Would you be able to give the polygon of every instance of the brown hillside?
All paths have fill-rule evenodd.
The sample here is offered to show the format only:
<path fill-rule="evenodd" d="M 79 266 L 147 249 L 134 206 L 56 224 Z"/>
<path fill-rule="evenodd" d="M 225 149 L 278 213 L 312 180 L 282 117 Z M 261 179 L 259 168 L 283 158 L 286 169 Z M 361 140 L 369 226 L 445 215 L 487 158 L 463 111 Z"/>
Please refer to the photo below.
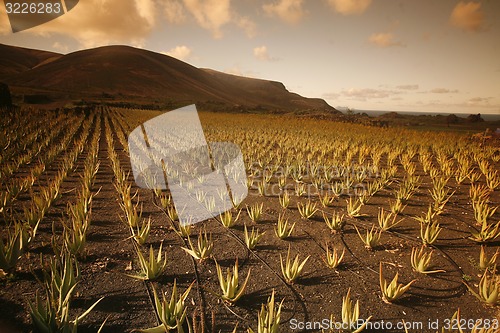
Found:
<path fill-rule="evenodd" d="M 53 92 L 76 92 L 83 98 L 88 96 L 105 95 L 118 96 L 122 99 L 138 97 L 178 104 L 205 103 L 232 108 L 292 111 L 297 110 L 322 110 L 335 112 L 336 110 L 321 99 L 311 99 L 289 92 L 282 83 L 265 80 L 241 77 L 210 70 L 197 68 L 174 58 L 158 53 L 126 46 L 107 46 L 98 48 L 74 52 L 25 71 L 18 71 L 17 75 L 6 80 L 11 86 L 44 89 Z M 5 62 L 1 54 L 0 64 Z"/>
<path fill-rule="evenodd" d="M 42 63 L 57 59 L 62 56 L 61 54 L 46 51 L 23 48 L 0 44 L 0 81 L 4 80 L 10 77 L 29 70 L 41 64 Z"/>

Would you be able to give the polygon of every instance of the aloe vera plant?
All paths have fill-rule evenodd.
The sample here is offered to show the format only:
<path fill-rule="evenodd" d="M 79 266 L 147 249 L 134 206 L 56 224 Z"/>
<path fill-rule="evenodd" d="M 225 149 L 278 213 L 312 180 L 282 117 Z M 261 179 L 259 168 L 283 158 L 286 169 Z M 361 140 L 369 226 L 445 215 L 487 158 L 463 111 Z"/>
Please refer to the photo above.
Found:
<path fill-rule="evenodd" d="M 354 201 L 353 202 L 352 197 L 351 196 L 347 202 L 346 210 L 349 217 L 354 218 L 360 217 L 364 215 L 360 213 L 362 206 L 363 208 L 363 203 L 358 199 Z"/>
<path fill-rule="evenodd" d="M 134 205 L 132 202 L 132 198 L 130 194 L 130 185 L 124 194 L 123 198 L 121 203 L 120 201 L 120 206 L 125 214 L 125 219 L 124 223 L 133 228 L 137 227 L 142 218 L 142 207 L 139 207 L 139 201 Z"/>
<path fill-rule="evenodd" d="M 81 314 L 73 320 L 69 320 L 69 302 L 63 302 L 63 313 L 57 313 L 49 299 L 48 298 L 45 302 L 39 298 L 38 292 L 35 293 L 35 303 L 29 303 L 30 313 L 34 327 L 40 332 L 69 333 L 77 333 L 78 323 L 82 321 L 97 305 L 103 298 L 102 298 L 97 301 L 83 313 Z M 99 333 L 104 325 L 104 322 L 99 331 Z"/>
<path fill-rule="evenodd" d="M 382 300 L 387 303 L 392 303 L 400 299 L 403 295 L 410 287 L 416 280 L 411 280 L 408 284 L 404 285 L 398 283 L 399 274 L 397 272 L 396 274 L 390 283 L 388 283 L 383 276 L 382 263 L 380 261 L 379 268 L 379 281 L 382 294 Z"/>
<path fill-rule="evenodd" d="M 294 223 L 290 226 L 288 222 L 288 219 L 285 219 L 284 214 L 279 214 L 277 224 L 274 230 L 277 237 L 281 239 L 285 239 L 291 236 L 292 233 L 294 229 L 296 223 Z"/>
<path fill-rule="evenodd" d="M 366 327 L 368 323 L 372 316 L 370 316 L 360 324 L 359 317 L 359 299 L 354 305 L 350 296 L 351 289 L 349 287 L 347 294 L 342 299 L 342 320 L 343 326 L 347 328 L 351 333 L 358 333 L 363 331 Z"/>
<path fill-rule="evenodd" d="M 481 270 L 486 270 L 491 269 L 495 267 L 497 258 L 499 254 L 499 249 L 497 249 L 495 253 L 489 258 L 487 256 L 485 251 L 485 247 L 483 244 L 481 247 L 479 263 L 479 266 Z"/>
<path fill-rule="evenodd" d="M 257 188 L 260 196 L 266 196 L 267 188 L 267 183 L 265 181 L 261 181 L 257 183 Z"/>
<path fill-rule="evenodd" d="M 442 229 L 437 221 L 433 221 L 432 223 L 427 224 L 426 223 L 424 228 L 424 223 L 420 223 L 420 233 L 422 241 L 424 245 L 430 245 L 434 243 L 437 239 Z"/>
<path fill-rule="evenodd" d="M 154 246 L 150 246 L 149 254 L 149 258 L 147 260 L 142 253 L 140 248 L 136 245 L 136 253 L 138 257 L 139 264 L 141 271 L 138 275 L 129 275 L 129 276 L 137 279 L 146 280 L 154 280 L 161 276 L 161 274 L 165 271 L 167 264 L 167 258 L 166 253 L 163 257 L 162 248 L 163 243 L 162 243 L 155 258 L 153 247 Z"/>
<path fill-rule="evenodd" d="M 205 228 L 203 232 L 199 232 L 197 240 L 197 246 L 195 247 L 191 240 L 191 239 L 188 235 L 188 240 L 189 248 L 180 247 L 189 254 L 194 258 L 202 262 L 207 259 L 212 255 L 213 248 L 212 235 L 208 235 Z"/>
<path fill-rule="evenodd" d="M 172 221 L 178 221 L 179 219 L 178 214 L 176 209 L 173 205 L 169 205 L 166 210 L 166 212 L 168 216 L 171 220 Z"/>
<path fill-rule="evenodd" d="M 330 245 L 326 244 L 326 256 L 324 260 L 326 264 L 330 269 L 334 269 L 338 267 L 341 263 L 344 257 L 345 252 L 345 248 L 343 249 L 341 254 L 339 256 L 339 251 L 335 248 L 331 251 L 329 246 Z"/>
<path fill-rule="evenodd" d="M 307 219 L 309 219 L 314 216 L 315 213 L 317 212 L 316 203 L 312 203 L 309 199 L 304 205 L 300 202 L 297 203 L 297 207 L 300 214 L 302 218 Z"/>
<path fill-rule="evenodd" d="M 176 281 L 175 279 L 170 300 L 169 302 L 164 294 L 161 300 L 155 288 L 153 290 L 155 307 L 157 316 L 161 323 L 159 326 L 153 328 L 138 330 L 134 330 L 143 333 L 168 333 L 175 330 L 179 333 L 184 333 L 183 324 L 187 315 L 187 308 L 185 302 L 194 284 L 194 282 L 180 295 L 178 294 Z"/>
<path fill-rule="evenodd" d="M 485 222 L 482 225 L 480 230 L 476 232 L 471 231 L 471 235 L 470 239 L 476 242 L 481 243 L 487 243 L 493 241 L 499 237 L 500 235 L 500 222 L 499 222 L 495 224 L 489 224 Z"/>
<path fill-rule="evenodd" d="M 143 221 L 141 225 L 142 226 L 137 226 L 136 228 L 130 227 L 132 235 L 132 237 L 139 245 L 143 245 L 146 242 L 150 232 L 151 226 L 151 219 L 146 220 L 148 221 Z"/>
<path fill-rule="evenodd" d="M 399 224 L 403 220 L 396 221 L 397 217 L 397 215 L 392 213 L 393 212 L 387 213 L 385 212 L 383 208 L 379 210 L 378 217 L 378 222 L 379 226 L 382 231 L 386 231 L 394 227 Z"/>
<path fill-rule="evenodd" d="M 284 299 L 278 304 L 276 304 L 275 299 L 275 292 L 273 288 L 272 293 L 266 304 L 262 304 L 260 312 L 258 314 L 258 322 L 257 333 L 280 333 L 279 323 L 280 324 L 281 311 Z M 246 331 L 249 333 L 256 333 L 250 328 Z"/>
<path fill-rule="evenodd" d="M 414 219 L 415 219 L 421 223 L 428 225 L 433 223 L 437 214 L 436 213 L 433 208 L 432 204 L 430 204 L 426 213 L 425 214 L 425 215 L 414 217 Z"/>
<path fill-rule="evenodd" d="M 285 188 L 286 182 L 286 176 L 284 175 L 280 175 L 282 176 L 278 177 L 278 185 L 281 190 L 283 190 Z"/>
<path fill-rule="evenodd" d="M 500 175 L 497 170 L 490 169 L 486 174 L 485 172 L 486 181 L 488 188 L 493 191 L 500 187 Z"/>
<path fill-rule="evenodd" d="M 165 210 L 170 206 L 172 201 L 170 196 L 166 194 L 162 193 L 158 195 L 158 199 L 159 197 L 161 207 Z"/>
<path fill-rule="evenodd" d="M 432 251 L 425 253 L 425 246 L 423 246 L 419 249 L 413 247 L 411 254 L 411 264 L 414 270 L 420 273 L 425 274 L 431 274 L 435 273 L 446 272 L 443 270 L 428 270 L 432 256 Z"/>
<path fill-rule="evenodd" d="M 370 230 L 366 229 L 366 233 L 364 236 L 360 233 L 359 229 L 355 226 L 355 228 L 359 237 L 363 242 L 364 243 L 366 248 L 372 250 L 376 248 L 380 243 L 380 239 L 382 231 L 382 230 L 377 231 L 376 232 L 375 227 L 374 224 Z"/>
<path fill-rule="evenodd" d="M 224 300 L 232 304 L 236 302 L 243 296 L 245 289 L 250 277 L 251 272 L 250 268 L 247 275 L 242 285 L 239 282 L 239 276 L 238 261 L 236 260 L 232 273 L 228 267 L 225 278 L 221 268 L 217 262 L 216 263 L 217 274 L 219 282 L 220 287 L 222 291 L 222 295 L 219 296 Z"/>
<path fill-rule="evenodd" d="M 280 253 L 280 260 L 281 268 L 283 276 L 288 283 L 293 284 L 300 276 L 304 267 L 310 256 L 306 257 L 302 262 L 299 262 L 299 255 L 297 254 L 293 260 L 291 259 L 290 254 L 290 246 L 289 246 L 285 262 L 282 257 Z"/>
<path fill-rule="evenodd" d="M 47 297 L 45 301 L 41 301 L 37 291 L 34 303 L 29 303 L 30 312 L 33 324 L 37 330 L 41 332 L 60 333 L 76 333 L 79 322 L 84 319 L 103 298 L 95 302 L 90 308 L 73 320 L 69 320 L 70 304 L 71 298 L 78 280 L 79 272 L 77 262 L 67 253 L 63 253 L 60 259 L 51 259 L 48 270 L 44 271 L 45 280 L 44 285 Z"/>
<path fill-rule="evenodd" d="M 396 200 L 394 201 L 389 201 L 390 207 L 391 212 L 396 215 L 402 213 L 406 206 L 407 205 L 403 205 L 403 202 L 400 200 Z"/>
<path fill-rule="evenodd" d="M 72 254 L 81 258 L 85 256 L 85 252 L 87 231 L 89 226 L 87 222 L 76 219 L 70 219 L 69 223 L 64 224 L 64 228 L 63 237 L 65 246 Z"/>
<path fill-rule="evenodd" d="M 327 191 L 325 194 L 319 196 L 320 200 L 321 203 L 323 207 L 328 207 L 332 205 L 336 198 L 334 195 L 330 195 Z"/>
<path fill-rule="evenodd" d="M 474 212 L 474 216 L 478 225 L 482 226 L 480 225 L 486 224 L 488 219 L 493 216 L 498 208 L 498 206 L 496 207 L 490 207 L 486 201 L 473 201 L 472 204 Z"/>
<path fill-rule="evenodd" d="M 469 196 L 472 202 L 482 202 L 480 201 L 486 202 L 489 198 L 491 192 L 490 191 L 487 187 L 483 185 L 471 184 L 469 191 Z"/>
<path fill-rule="evenodd" d="M 494 306 L 500 304 L 500 285 L 498 282 L 498 276 L 494 273 L 489 275 L 488 271 L 485 271 L 482 276 L 478 286 L 478 292 L 474 291 L 468 284 L 464 282 L 464 283 L 472 294 L 481 301 L 485 302 L 488 305 Z"/>
<path fill-rule="evenodd" d="M 396 192 L 395 191 L 395 196 L 396 200 L 400 201 L 404 204 L 405 203 L 412 197 L 415 192 L 416 188 L 413 184 L 406 179 L 400 184 L 400 186 Z"/>
<path fill-rule="evenodd" d="M 172 227 L 175 233 L 181 237 L 184 238 L 188 238 L 191 234 L 192 229 L 192 225 L 188 223 L 182 223 L 178 222 L 177 225 L 177 227 L 174 226 Z"/>
<path fill-rule="evenodd" d="M 300 197 L 306 193 L 306 188 L 305 184 L 301 182 L 297 182 L 295 185 L 295 194 L 299 197 Z"/>
<path fill-rule="evenodd" d="M 1 236 L 0 238 L 0 269 L 4 271 L 9 271 L 14 268 L 24 251 L 25 247 L 22 227 L 18 226 L 17 225 L 13 233 L 8 227 L 6 232 L 7 238 L 5 244 Z"/>
<path fill-rule="evenodd" d="M 232 213 L 229 211 L 227 211 L 219 215 L 220 220 L 224 227 L 228 228 L 232 228 L 235 224 L 237 220 L 238 220 L 241 213 L 241 210 L 239 210 L 237 216 L 233 219 Z"/>
<path fill-rule="evenodd" d="M 248 233 L 247 227 L 248 226 L 244 225 L 244 229 L 245 243 L 250 250 L 254 250 L 257 245 L 262 237 L 265 233 L 266 232 L 260 233 L 259 234 L 259 230 L 252 227 L 252 229 L 250 233 Z"/>
<path fill-rule="evenodd" d="M 332 216 L 331 220 L 325 213 L 322 213 L 324 221 L 332 233 L 338 233 L 342 232 L 343 228 L 344 227 L 346 222 L 344 218 L 344 214 L 341 215 L 340 212 L 334 212 L 333 211 Z"/>
<path fill-rule="evenodd" d="M 281 207 L 285 209 L 289 206 L 290 202 L 290 197 L 288 193 L 288 192 L 285 191 L 282 196 L 281 194 L 279 197 L 279 200 Z"/>
<path fill-rule="evenodd" d="M 258 222 L 261 220 L 263 211 L 263 203 L 259 204 L 256 204 L 252 206 L 246 208 L 249 217 L 252 221 L 257 223 Z"/>

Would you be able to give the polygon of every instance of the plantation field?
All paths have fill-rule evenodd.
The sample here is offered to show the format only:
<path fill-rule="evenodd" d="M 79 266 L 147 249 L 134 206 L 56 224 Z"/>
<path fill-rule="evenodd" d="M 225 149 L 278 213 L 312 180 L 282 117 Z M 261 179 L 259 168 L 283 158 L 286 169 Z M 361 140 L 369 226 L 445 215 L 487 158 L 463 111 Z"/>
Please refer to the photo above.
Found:
<path fill-rule="evenodd" d="M 46 327 L 48 332 L 97 332 L 127 332 L 165 325 L 149 332 L 166 332 L 168 324 L 174 332 L 248 332 L 340 332 L 322 327 L 328 321 L 347 324 L 370 318 L 363 332 L 405 332 L 400 323 L 414 325 L 407 332 L 458 332 L 457 322 L 464 332 L 498 332 L 500 279 L 495 275 L 500 232 L 500 147 L 481 145 L 460 132 L 416 131 L 398 128 L 381 128 L 288 116 L 214 113 L 198 113 L 208 142 L 232 142 L 240 147 L 245 162 L 248 196 L 228 212 L 189 227 L 180 226 L 169 191 L 141 189 L 135 184 L 131 169 L 127 138 L 129 133 L 145 121 L 161 114 L 157 111 L 101 108 L 85 113 L 39 111 L 31 109 L 1 111 L 0 164 L 0 332 L 27 332 Z M 231 280 L 237 266 L 239 278 L 231 287 L 219 280 Z M 196 198 L 209 209 L 210 204 L 201 192 Z M 163 316 L 156 313 L 163 308 Z"/>

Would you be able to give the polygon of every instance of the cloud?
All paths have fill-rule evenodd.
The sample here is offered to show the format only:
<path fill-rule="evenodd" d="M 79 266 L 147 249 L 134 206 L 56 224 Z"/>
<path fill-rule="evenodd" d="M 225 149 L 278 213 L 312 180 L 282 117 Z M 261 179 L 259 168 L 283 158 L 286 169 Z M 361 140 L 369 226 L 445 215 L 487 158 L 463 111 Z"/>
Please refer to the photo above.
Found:
<path fill-rule="evenodd" d="M 333 9 L 337 12 L 343 15 L 357 15 L 361 14 L 367 10 L 373 0 L 328 0 L 328 2 Z"/>
<path fill-rule="evenodd" d="M 192 54 L 192 50 L 188 47 L 184 45 L 180 45 L 175 47 L 168 51 L 162 52 L 164 54 L 175 58 L 184 61 L 188 60 L 191 56 Z"/>
<path fill-rule="evenodd" d="M 458 93 L 458 89 L 457 91 L 456 89 L 452 90 L 445 88 L 435 88 L 429 91 L 432 93 L 440 94 L 457 93 Z"/>
<path fill-rule="evenodd" d="M 277 2 L 263 5 L 263 8 L 266 13 L 272 17 L 277 16 L 282 20 L 290 24 L 295 24 L 299 22 L 303 17 L 305 13 L 302 7 L 303 0 L 280 0 Z"/>
<path fill-rule="evenodd" d="M 264 61 L 276 61 L 279 59 L 277 58 L 271 57 L 268 52 L 267 46 L 263 45 L 262 46 L 256 47 L 253 49 L 253 53 L 255 57 L 259 60 Z"/>
<path fill-rule="evenodd" d="M 104 45 L 122 43 L 130 44 L 136 46 L 142 46 L 146 37 L 150 34 L 156 23 L 156 2 L 153 0 L 136 0 L 132 1 L 114 0 L 88 0 L 84 1 L 80 1 L 76 7 L 66 14 L 54 20 L 28 30 L 22 33 L 41 36 L 49 36 L 53 34 L 57 34 L 73 38 L 79 42 L 81 46 L 87 48 Z"/>
<path fill-rule="evenodd" d="M 167 0 L 163 1 L 153 0 L 88 0 L 80 1 L 76 7 L 66 14 L 50 22 L 28 30 L 24 34 L 48 37 L 55 33 L 75 39 L 84 48 L 113 44 L 127 44 L 138 47 L 144 47 L 146 39 L 158 25 L 161 18 L 171 24 L 180 24 L 189 19 L 194 20 L 201 27 L 211 32 L 214 38 L 219 38 L 223 36 L 222 27 L 229 23 L 234 24 L 245 32 L 248 37 L 255 37 L 257 29 L 256 24 L 248 17 L 241 16 L 231 9 L 231 0 Z M 4 7 L 0 5 L 0 34 L 10 34 L 11 30 Z"/>
<path fill-rule="evenodd" d="M 394 40 L 394 35 L 391 33 L 375 33 L 370 36 L 369 41 L 371 43 L 378 47 L 384 48 L 389 47 L 394 47 L 396 46 L 401 47 L 405 46 L 402 42 Z"/>
<path fill-rule="evenodd" d="M 365 101 L 369 99 L 381 99 L 389 97 L 393 95 L 401 94 L 400 92 L 391 90 L 382 89 L 362 88 L 363 89 L 355 88 L 351 88 L 346 90 L 341 91 L 342 95 L 351 99 L 361 101 Z"/>
<path fill-rule="evenodd" d="M 467 100 L 459 101 L 454 101 L 450 103 L 441 102 L 440 100 L 420 101 L 414 102 L 421 107 L 434 108 L 445 108 L 452 112 L 456 112 L 458 109 L 458 112 L 471 112 L 476 113 L 478 108 L 483 108 L 485 112 L 492 113 L 497 112 L 500 108 L 500 103 L 492 97 L 475 97 Z"/>
<path fill-rule="evenodd" d="M 183 6 L 179 1 L 175 0 L 168 0 L 163 3 L 165 16 L 168 22 L 172 24 L 179 24 L 185 22 L 186 18 L 186 15 L 185 10 Z"/>
<path fill-rule="evenodd" d="M 370 99 L 382 99 L 394 96 L 401 94 L 401 92 L 393 90 L 385 89 L 361 88 L 350 88 L 348 89 L 344 89 L 339 92 L 331 92 L 323 94 L 322 97 L 327 99 L 334 100 L 342 99 L 358 101 L 365 102 Z"/>
<path fill-rule="evenodd" d="M 267 48 L 266 46 L 258 46 L 260 47 L 256 47 L 253 49 L 253 53 L 256 58 L 262 61 L 266 61 L 270 60 L 270 59 Z"/>
<path fill-rule="evenodd" d="M 396 86 L 397 89 L 404 90 L 417 90 L 419 89 L 419 85 L 417 84 L 407 84 L 405 85 L 400 85 Z"/>
<path fill-rule="evenodd" d="M 465 31 L 474 32 L 478 32 L 483 30 L 484 14 L 481 9 L 481 3 L 475 2 L 466 2 L 460 1 L 454 8 L 450 16 L 449 20 L 450 24 Z"/>
<path fill-rule="evenodd" d="M 468 106 L 478 106 L 487 107 L 491 106 L 490 102 L 492 99 L 492 97 L 473 97 L 475 98 L 471 98 L 464 103 Z"/>
<path fill-rule="evenodd" d="M 150 25 L 154 25 L 156 16 L 156 6 L 154 1 L 152 0 L 134 0 L 138 15 L 141 17 L 146 18 L 150 21 Z"/>
<path fill-rule="evenodd" d="M 231 21 L 230 0 L 184 0 L 184 4 L 186 8 L 194 17 L 199 25 L 204 28 L 211 31 L 214 38 L 222 38 L 223 35 L 220 28 Z"/>
<path fill-rule="evenodd" d="M 247 17 L 239 17 L 235 19 L 236 23 L 240 28 L 244 30 L 248 38 L 254 38 L 257 32 L 257 28 L 256 24 L 252 20 Z"/>
<path fill-rule="evenodd" d="M 256 35 L 257 27 L 255 23 L 249 17 L 241 16 L 231 9 L 231 0 L 183 0 L 184 7 L 178 2 L 174 5 L 170 5 L 170 11 L 172 15 L 177 12 L 185 10 L 193 16 L 198 25 L 207 30 L 209 30 L 214 38 L 218 39 L 223 37 L 222 27 L 227 24 L 231 23 L 235 24 L 243 30 L 250 39 Z"/>

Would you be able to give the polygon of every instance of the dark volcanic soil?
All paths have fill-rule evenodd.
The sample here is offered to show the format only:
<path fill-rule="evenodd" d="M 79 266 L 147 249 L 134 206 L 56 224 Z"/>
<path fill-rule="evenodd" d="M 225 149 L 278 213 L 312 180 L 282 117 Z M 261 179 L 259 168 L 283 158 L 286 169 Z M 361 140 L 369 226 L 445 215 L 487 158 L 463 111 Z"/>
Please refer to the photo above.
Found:
<path fill-rule="evenodd" d="M 319 322 L 333 315 L 340 321 L 342 300 L 350 287 L 352 300 L 359 300 L 361 318 L 372 316 L 371 322 L 388 322 L 394 325 L 402 320 L 411 323 L 422 323 L 424 329 L 408 330 L 412 332 L 434 332 L 438 329 L 429 328 L 429 322 L 439 320 L 439 330 L 459 307 L 463 319 L 498 319 L 498 309 L 484 305 L 466 289 L 464 280 L 475 289 L 482 274 L 478 266 L 480 246 L 467 239 L 474 220 L 468 194 L 469 182 L 457 186 L 453 177 L 448 184 L 455 192 L 439 220 L 443 229 L 434 247 L 433 268 L 446 270 L 442 273 L 423 275 L 412 271 L 410 261 L 411 247 L 420 246 L 420 226 L 412 217 L 422 215 L 428 207 L 428 191 L 433 185 L 420 168 L 416 173 L 422 177 L 422 185 L 411 199 L 402 216 L 405 220 L 393 230 L 382 234 L 382 245 L 372 251 L 365 249 L 353 226 L 363 229 L 377 222 L 378 209 L 383 206 L 387 209 L 387 200 L 393 197 L 390 188 L 378 192 L 361 210 L 366 216 L 358 219 L 348 218 L 344 233 L 334 235 L 327 228 L 319 211 L 309 220 L 302 219 L 297 210 L 297 201 L 307 201 L 291 193 L 291 206 L 285 211 L 290 222 L 297 222 L 292 238 L 286 241 L 277 239 L 273 230 L 281 209 L 277 196 L 259 196 L 256 189 L 251 190 L 242 207 L 258 202 L 264 202 L 264 220 L 256 224 L 251 222 L 244 208 L 235 228 L 228 231 L 214 219 L 195 226 L 193 231 L 194 239 L 204 226 L 212 232 L 215 258 L 221 266 L 230 267 L 239 258 L 241 281 L 251 268 L 251 277 L 244 296 L 235 306 L 227 306 L 209 291 L 219 292 L 215 263 L 212 259 L 202 263 L 195 262 L 180 247 L 185 244 L 171 228 L 167 216 L 154 202 L 152 192 L 139 189 L 139 199 L 143 207 L 143 217 L 150 217 L 153 225 L 145 250 L 152 244 L 156 252 L 161 241 L 168 257 L 168 269 L 157 282 L 145 282 L 128 277 L 138 269 L 135 252 L 128 227 L 122 222 L 117 193 L 113 185 L 114 176 L 108 158 L 105 132 L 102 128 L 99 158 L 101 163 L 94 188 L 95 196 L 92 209 L 92 224 L 88 237 L 87 258 L 80 262 L 81 277 L 72 305 L 72 318 L 83 311 L 101 297 L 105 298 L 80 325 L 79 332 L 96 332 L 101 323 L 107 319 L 103 332 L 123 332 L 156 326 L 157 322 L 151 297 L 153 288 L 164 291 L 169 299 L 175 278 L 181 292 L 199 276 L 188 298 L 188 316 L 190 321 L 195 314 L 199 323 L 204 318 L 206 331 L 230 332 L 238 322 L 240 332 L 251 326 L 255 331 L 258 311 L 274 289 L 278 300 L 284 299 L 281 328 L 283 332 L 304 331 L 297 328 L 300 322 Z M 53 253 L 51 248 L 52 222 L 58 223 L 68 201 L 73 199 L 85 156 L 85 151 L 78 160 L 78 166 L 63 184 L 64 195 L 43 220 L 34 243 L 29 252 L 23 256 L 14 274 L 0 282 L 0 332 L 28 332 L 32 329 L 28 303 L 34 301 L 36 291 L 42 292 L 42 287 L 35 277 L 40 275 L 39 255 L 47 258 Z M 381 301 L 378 270 L 382 261 L 385 278 L 390 279 L 399 271 L 399 281 L 405 283 L 417 279 L 406 295 L 395 304 L 387 304 Z M 296 284 L 288 285 L 281 279 L 280 254 L 285 255 L 289 245 L 293 255 L 299 254 L 301 259 L 311 256 L 305 267 L 304 275 Z M 325 243 L 346 249 L 344 263 L 336 270 L 329 270 L 324 263 Z M 256 250 L 250 253 L 242 243 L 244 223 L 266 232 Z M 324 212 L 345 211 L 345 197 L 341 197 L 331 207 L 323 208 L 316 197 L 312 197 Z M 115 147 L 125 170 L 131 170 L 127 155 L 116 136 Z M 57 169 L 55 162 L 45 173 L 42 180 L 53 176 Z M 500 191 L 491 194 L 492 206 L 500 205 Z M 499 245 L 488 244 L 487 253 L 491 256 Z M 387 328 L 371 332 L 401 332 Z M 500 215 L 498 211 L 490 221 L 499 221 Z M 402 177 L 396 179 L 391 188 L 396 188 Z"/>

